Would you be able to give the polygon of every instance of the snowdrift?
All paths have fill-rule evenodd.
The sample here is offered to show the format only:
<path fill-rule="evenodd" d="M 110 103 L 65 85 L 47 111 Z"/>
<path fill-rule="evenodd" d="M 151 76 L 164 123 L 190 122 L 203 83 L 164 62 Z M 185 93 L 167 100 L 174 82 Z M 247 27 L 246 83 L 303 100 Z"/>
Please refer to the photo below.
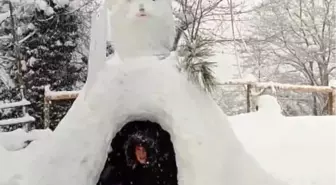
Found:
<path fill-rule="evenodd" d="M 52 131 L 48 129 L 42 130 L 35 130 L 27 132 L 22 129 L 18 129 L 11 132 L 0 132 L 0 184 L 2 185 L 2 183 L 9 184 L 14 183 L 18 179 L 20 179 L 22 174 L 20 173 L 20 169 L 24 168 L 24 165 L 26 161 L 24 158 L 28 156 L 23 156 L 22 151 L 30 144 L 28 143 L 36 142 L 39 140 L 43 140 L 52 135 Z"/>
<path fill-rule="evenodd" d="M 291 185 L 328 185 L 335 184 L 335 156 L 336 116 L 315 116 L 293 117 L 284 117 L 279 112 L 271 114 L 266 111 L 238 115 L 229 117 L 233 130 L 248 152 L 250 154 L 255 157 L 264 169 L 276 177 L 287 182 Z M 268 107 L 269 111 L 273 107 Z"/>
<path fill-rule="evenodd" d="M 49 129 L 43 130 L 33 130 L 29 132 L 26 132 L 22 129 L 18 129 L 11 132 L 0 132 L 0 147 L 3 147 L 5 150 L 10 151 L 15 151 L 20 150 L 24 148 L 31 142 L 36 140 L 43 139 L 51 135 L 52 133 L 53 132 Z"/>
<path fill-rule="evenodd" d="M 95 84 L 87 91 L 82 91 L 72 107 L 51 136 L 43 140 L 35 141 L 21 153 L 25 162 L 13 174 L 9 180 L 0 179 L 0 183 L 6 184 L 13 183 L 23 185 L 57 185 L 61 184 L 82 185 L 95 185 L 104 166 L 111 141 L 117 132 L 128 122 L 139 120 L 147 120 L 158 123 L 170 134 L 174 147 L 178 169 L 178 180 L 180 185 L 201 185 L 208 184 L 219 185 L 223 184 L 238 185 L 277 185 L 284 184 L 266 173 L 251 156 L 247 154 L 231 129 L 227 118 L 213 100 L 195 86 L 189 83 L 184 76 L 179 73 L 171 61 L 144 60 L 136 63 L 127 63 L 118 65 L 106 66 L 98 75 Z"/>

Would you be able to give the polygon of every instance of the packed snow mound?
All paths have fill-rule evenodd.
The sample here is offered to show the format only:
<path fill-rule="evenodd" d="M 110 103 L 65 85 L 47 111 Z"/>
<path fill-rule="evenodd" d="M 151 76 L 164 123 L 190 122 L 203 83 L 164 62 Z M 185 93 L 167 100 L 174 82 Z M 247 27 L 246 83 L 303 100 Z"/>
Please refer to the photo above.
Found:
<path fill-rule="evenodd" d="M 332 87 L 336 88 L 336 79 L 331 79 L 329 82 L 329 86 Z"/>
<path fill-rule="evenodd" d="M 275 118 L 262 116 L 258 116 L 258 113 L 251 113 L 229 117 L 233 129 L 238 138 L 243 144 L 247 151 L 254 156 L 264 169 L 276 177 L 287 182 L 289 185 L 328 185 L 335 184 L 335 143 L 336 116 L 319 116 L 289 117 Z"/>
<path fill-rule="evenodd" d="M 257 100 L 258 112 L 269 113 L 281 114 L 282 110 L 281 107 L 278 102 L 276 98 L 270 95 L 262 95 L 257 98 Z"/>
<path fill-rule="evenodd" d="M 27 162 L 26 158 L 30 159 L 31 156 L 26 156 L 23 151 L 27 148 L 29 148 L 31 144 L 40 140 L 47 139 L 51 135 L 52 131 L 48 129 L 42 130 L 34 130 L 27 132 L 22 129 L 18 129 L 11 132 L 0 132 L 0 184 L 3 185 L 9 184 L 7 185 L 15 184 L 15 180 L 16 181 L 21 178 L 22 174 L 20 170 L 25 168 L 25 162 Z"/>
<path fill-rule="evenodd" d="M 14 151 L 22 149 L 26 147 L 30 142 L 41 139 L 45 138 L 51 135 L 52 131 L 50 129 L 42 130 L 33 130 L 29 132 L 27 132 L 22 129 L 18 129 L 10 132 L 0 132 L 0 146 L 9 151 Z"/>
<path fill-rule="evenodd" d="M 230 126 L 227 118 L 213 100 L 203 91 L 196 86 L 188 82 L 186 78 L 178 72 L 173 62 L 148 59 L 142 62 L 126 63 L 118 65 L 106 66 L 98 75 L 93 87 L 86 91 L 82 91 L 67 114 L 51 136 L 44 140 L 38 140 L 25 149 L 26 163 L 22 166 L 26 169 L 21 169 L 20 179 L 15 182 L 21 185 L 58 185 L 62 184 L 81 185 L 91 185 L 96 183 L 103 168 L 112 139 L 119 130 L 128 122 L 138 120 L 147 120 L 158 123 L 170 133 L 176 154 L 176 160 L 178 167 L 178 179 L 180 185 L 201 185 L 208 184 L 219 185 L 223 184 L 238 185 L 279 185 L 283 183 L 273 178 L 260 168 L 257 162 L 245 152 Z"/>

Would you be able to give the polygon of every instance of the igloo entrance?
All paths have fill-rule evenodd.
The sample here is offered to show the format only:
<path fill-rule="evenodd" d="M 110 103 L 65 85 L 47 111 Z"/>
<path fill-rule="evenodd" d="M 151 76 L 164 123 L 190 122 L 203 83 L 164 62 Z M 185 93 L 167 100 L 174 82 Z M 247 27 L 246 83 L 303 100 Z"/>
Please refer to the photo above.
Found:
<path fill-rule="evenodd" d="M 103 171 L 101 174 L 98 185 L 178 185 L 177 174 L 177 168 L 174 149 L 168 132 L 162 129 L 162 128 L 159 124 L 148 121 L 134 121 L 126 124 L 116 135 L 113 139 L 111 145 L 112 150 L 109 154 Z M 140 145 L 144 147 L 147 154 L 147 159 L 146 163 L 142 164 L 135 158 L 135 147 Z"/>

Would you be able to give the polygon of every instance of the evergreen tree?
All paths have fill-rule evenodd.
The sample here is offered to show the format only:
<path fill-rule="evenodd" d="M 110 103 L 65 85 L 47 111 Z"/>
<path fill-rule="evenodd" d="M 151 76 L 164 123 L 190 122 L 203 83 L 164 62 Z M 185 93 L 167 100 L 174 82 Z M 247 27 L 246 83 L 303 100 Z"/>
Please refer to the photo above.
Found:
<path fill-rule="evenodd" d="M 9 73 L 16 82 L 18 81 L 14 74 L 20 71 L 22 75 L 23 82 L 25 87 L 25 93 L 26 97 L 32 104 L 28 109 L 28 113 L 36 118 L 35 126 L 40 129 L 43 125 L 43 111 L 44 87 L 49 84 L 51 89 L 59 91 L 64 90 L 72 90 L 76 87 L 78 82 L 86 80 L 81 74 L 86 65 L 82 62 L 77 62 L 73 55 L 76 48 L 79 35 L 78 29 L 80 22 L 77 13 L 67 4 L 57 4 L 52 1 L 44 1 L 46 7 L 39 4 L 34 4 L 31 6 L 21 4 L 16 7 L 17 13 L 16 17 L 21 40 L 20 45 L 20 55 L 21 60 L 19 69 L 17 65 L 8 65 L 10 69 Z M 51 128 L 54 128 L 62 118 L 70 107 L 73 102 L 58 102 L 51 107 L 50 115 L 51 121 Z"/>
<path fill-rule="evenodd" d="M 46 15 L 44 11 L 37 11 L 32 19 L 35 29 L 38 30 L 35 37 L 33 37 L 23 45 L 22 50 L 27 67 L 27 69 L 24 73 L 24 81 L 26 86 L 28 99 L 33 103 L 31 111 L 33 116 L 36 118 L 38 125 L 40 128 L 43 121 L 43 110 L 44 86 L 49 85 L 52 90 L 62 91 L 67 90 L 73 90 L 73 87 L 80 78 L 80 72 L 82 68 L 77 66 L 78 64 L 72 62 L 72 55 L 77 46 L 79 20 L 75 14 L 69 12 L 69 6 L 59 7 L 55 4 L 51 2 L 50 6 L 53 8 L 55 13 L 51 16 Z M 51 107 L 51 126 L 53 129 L 66 113 L 72 103 L 70 102 L 59 102 Z"/>

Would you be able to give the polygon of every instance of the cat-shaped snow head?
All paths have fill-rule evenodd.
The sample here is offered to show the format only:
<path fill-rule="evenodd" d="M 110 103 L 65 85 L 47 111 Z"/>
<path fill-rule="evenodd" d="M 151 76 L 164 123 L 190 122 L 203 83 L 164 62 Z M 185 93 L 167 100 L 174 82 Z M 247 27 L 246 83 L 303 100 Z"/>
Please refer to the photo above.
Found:
<path fill-rule="evenodd" d="M 114 12 L 119 15 L 123 15 L 125 19 L 136 21 L 134 20 L 142 20 L 150 18 L 162 19 L 166 19 L 166 16 L 171 16 L 172 14 L 171 0 L 107 0 L 108 7 Z"/>
<path fill-rule="evenodd" d="M 116 50 L 122 58 L 126 55 L 138 56 L 143 55 L 160 54 L 169 51 L 173 42 L 173 39 L 175 35 L 175 27 L 172 8 L 172 0 L 106 0 L 107 5 L 111 12 L 111 18 L 110 16 L 112 35 L 112 39 L 115 44 Z"/>

